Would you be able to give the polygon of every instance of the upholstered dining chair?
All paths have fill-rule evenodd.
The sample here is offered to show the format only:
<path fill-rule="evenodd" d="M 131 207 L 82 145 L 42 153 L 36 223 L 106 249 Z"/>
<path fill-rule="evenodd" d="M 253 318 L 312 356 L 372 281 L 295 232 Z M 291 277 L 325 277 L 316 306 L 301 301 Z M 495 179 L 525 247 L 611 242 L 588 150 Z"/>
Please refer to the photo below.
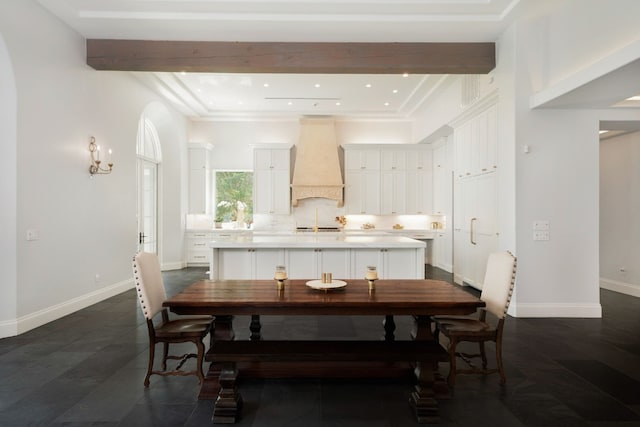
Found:
<path fill-rule="evenodd" d="M 152 374 L 164 376 L 174 376 L 197 375 L 201 384 L 204 378 L 202 367 L 205 347 L 203 341 L 210 329 L 211 317 L 183 318 L 170 320 L 167 309 L 161 306 L 166 297 L 166 293 L 163 282 L 160 265 L 156 254 L 143 252 L 138 252 L 133 259 L 133 273 L 137 294 L 141 309 L 146 319 L 149 338 L 149 357 L 147 373 L 144 382 L 145 387 L 149 386 L 149 379 Z M 197 348 L 197 354 L 189 353 L 181 355 L 169 355 L 169 343 L 193 342 Z M 154 363 L 155 347 L 157 343 L 163 343 L 162 371 L 153 370 Z M 181 368 L 188 358 L 197 357 L 197 365 L 195 370 L 182 372 Z M 180 360 L 175 370 L 167 370 L 167 359 Z M 161 321 L 155 324 L 154 317 L 161 312 Z"/>
<path fill-rule="evenodd" d="M 456 374 L 467 374 L 472 373 L 487 374 L 499 372 L 500 378 L 500 383 L 505 385 L 506 379 L 502 359 L 502 346 L 503 328 L 515 281 L 516 267 L 516 259 L 509 251 L 491 253 L 488 258 L 483 286 L 480 298 L 485 302 L 486 306 L 479 310 L 478 317 L 435 316 L 433 319 L 435 324 L 434 335 L 437 342 L 441 333 L 449 339 L 448 350 L 450 362 L 450 369 L 448 377 L 449 386 L 454 386 Z M 497 369 L 488 369 L 485 345 L 487 341 L 495 341 L 496 349 Z M 479 343 L 479 353 L 475 354 L 462 353 L 457 351 L 458 344 L 464 341 Z M 456 361 L 458 356 L 469 365 L 468 369 L 457 368 Z M 471 362 L 471 358 L 481 358 L 482 368 L 475 367 Z"/>

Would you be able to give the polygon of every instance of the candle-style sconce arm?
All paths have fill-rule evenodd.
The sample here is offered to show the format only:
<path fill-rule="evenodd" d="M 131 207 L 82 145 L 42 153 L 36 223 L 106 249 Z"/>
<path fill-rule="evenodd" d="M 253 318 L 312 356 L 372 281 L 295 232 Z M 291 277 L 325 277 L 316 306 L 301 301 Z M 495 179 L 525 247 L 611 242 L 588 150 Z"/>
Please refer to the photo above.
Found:
<path fill-rule="evenodd" d="M 111 159 L 109 159 L 107 165 L 107 169 L 102 165 L 102 161 L 100 159 L 100 147 L 96 143 L 95 137 L 90 137 L 89 149 L 91 157 L 91 163 L 89 167 L 89 171 L 92 176 L 96 174 L 109 174 L 112 172 L 113 166 Z M 111 155 L 111 150 L 109 150 L 109 158 Z"/>

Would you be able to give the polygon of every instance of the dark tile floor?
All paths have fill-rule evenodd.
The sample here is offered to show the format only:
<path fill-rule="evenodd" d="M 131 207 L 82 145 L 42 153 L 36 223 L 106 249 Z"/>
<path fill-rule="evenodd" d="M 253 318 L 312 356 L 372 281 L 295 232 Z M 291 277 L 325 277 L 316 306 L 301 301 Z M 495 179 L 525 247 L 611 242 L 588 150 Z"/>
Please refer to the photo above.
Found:
<path fill-rule="evenodd" d="M 213 402 L 197 400 L 198 387 L 196 377 L 153 377 L 148 390 L 142 386 L 147 360 L 147 331 L 133 289 L 22 335 L 0 340 L 0 426 L 58 425 L 77 426 L 209 426 Z M 604 319 L 507 319 L 504 352 L 508 382 L 505 387 L 499 386 L 497 377 L 459 376 L 453 399 L 440 401 L 442 426 L 640 426 L 640 300 L 605 290 L 601 291 Z M 343 426 L 347 427 L 408 426 L 417 425 L 408 404 L 410 385 L 407 381 L 317 380 L 245 380 L 240 384 L 245 403 L 239 426 Z M 380 337 L 382 319 L 323 317 L 301 317 L 292 322 L 275 317 L 263 318 L 263 335 L 294 338 L 302 336 L 361 338 Z M 173 294 L 204 275 L 204 269 L 191 268 L 164 273 L 168 293 Z M 235 323 L 237 334 L 248 336 L 248 318 L 238 318 Z M 410 319 L 398 318 L 397 337 L 412 323 Z M 427 270 L 430 276 L 447 280 L 451 277 L 438 270 Z M 440 368 L 446 374 L 446 364 Z"/>

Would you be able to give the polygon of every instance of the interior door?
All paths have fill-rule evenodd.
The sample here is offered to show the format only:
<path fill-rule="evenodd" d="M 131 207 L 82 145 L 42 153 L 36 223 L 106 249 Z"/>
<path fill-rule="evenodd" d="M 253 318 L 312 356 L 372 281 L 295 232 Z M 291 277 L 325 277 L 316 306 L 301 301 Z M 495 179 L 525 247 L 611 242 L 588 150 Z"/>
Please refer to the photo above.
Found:
<path fill-rule="evenodd" d="M 143 159 L 138 159 L 138 227 L 138 251 L 157 253 L 157 214 L 158 210 L 157 203 L 157 164 L 153 162 Z"/>

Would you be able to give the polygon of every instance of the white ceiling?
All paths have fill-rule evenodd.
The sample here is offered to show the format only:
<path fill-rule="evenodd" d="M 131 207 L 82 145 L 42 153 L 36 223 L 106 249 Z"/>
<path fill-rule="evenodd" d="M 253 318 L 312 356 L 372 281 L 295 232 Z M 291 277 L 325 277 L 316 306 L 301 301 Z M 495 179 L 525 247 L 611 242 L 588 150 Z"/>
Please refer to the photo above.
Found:
<path fill-rule="evenodd" d="M 37 0 L 46 8 L 87 39 L 112 39 L 222 41 L 338 42 L 494 42 L 516 16 L 520 0 L 208 0 Z M 446 75 L 331 75 L 164 73 L 140 73 L 136 76 L 190 117 L 207 119 L 218 118 L 280 116 L 312 114 L 357 117 L 402 119 L 407 117 L 431 96 L 448 80 Z"/>
<path fill-rule="evenodd" d="M 201 41 L 416 42 L 495 41 L 511 20 L 519 0 L 292 0 L 286 1 L 254 0 L 38 0 L 42 5 L 86 38 Z M 406 118 L 447 79 L 441 75 L 317 75 L 267 74 L 134 73 L 146 84 L 172 102 L 186 115 L 199 118 L 219 118 L 316 114 L 350 117 Z"/>

